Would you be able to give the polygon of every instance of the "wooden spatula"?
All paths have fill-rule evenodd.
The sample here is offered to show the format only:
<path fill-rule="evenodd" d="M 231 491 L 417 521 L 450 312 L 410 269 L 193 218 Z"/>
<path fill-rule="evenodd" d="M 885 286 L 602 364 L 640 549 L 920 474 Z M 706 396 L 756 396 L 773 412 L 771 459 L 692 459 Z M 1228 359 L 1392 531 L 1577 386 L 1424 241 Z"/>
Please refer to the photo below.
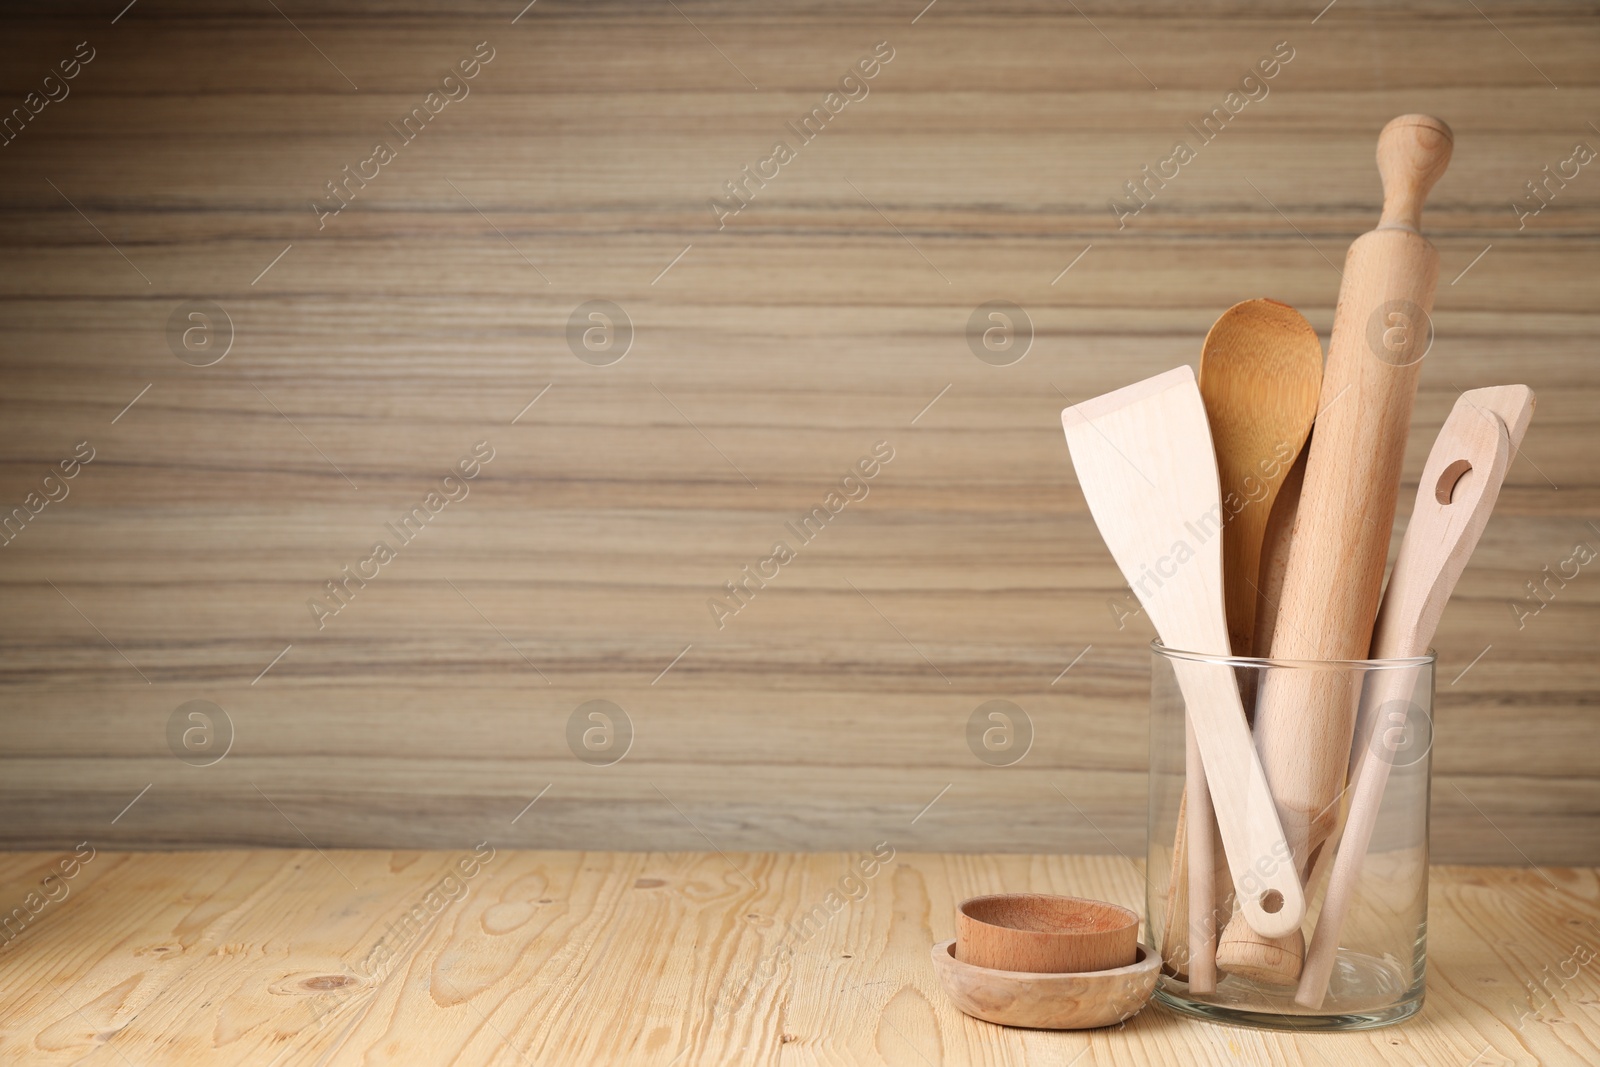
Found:
<path fill-rule="evenodd" d="M 1447 602 L 1490 517 L 1511 456 L 1520 443 L 1532 415 L 1535 397 L 1525 385 L 1476 390 L 1462 394 L 1441 430 L 1423 470 L 1414 507 L 1380 609 L 1371 651 L 1373 659 L 1417 657 L 1425 655 Z M 1323 1003 L 1337 954 L 1338 940 L 1376 823 L 1398 739 L 1387 736 L 1395 724 L 1384 720 L 1384 708 L 1409 699 L 1419 678 L 1416 668 L 1389 668 L 1374 673 L 1365 701 L 1374 711 L 1372 733 L 1365 745 L 1351 789 L 1351 802 L 1323 904 L 1300 977 L 1295 1001 L 1314 1010 Z"/>
<path fill-rule="evenodd" d="M 1191 369 L 1181 367 L 1063 410 L 1062 421 L 1072 459 L 1089 508 L 1114 558 L 1168 648 L 1206 655 L 1229 655 L 1222 591 L 1221 545 L 1222 514 L 1217 469 L 1204 407 Z M 1302 890 L 1249 731 L 1232 671 L 1177 655 L 1172 662 L 1200 750 L 1239 905 L 1251 927 L 1269 938 L 1297 928 L 1305 912 Z"/>

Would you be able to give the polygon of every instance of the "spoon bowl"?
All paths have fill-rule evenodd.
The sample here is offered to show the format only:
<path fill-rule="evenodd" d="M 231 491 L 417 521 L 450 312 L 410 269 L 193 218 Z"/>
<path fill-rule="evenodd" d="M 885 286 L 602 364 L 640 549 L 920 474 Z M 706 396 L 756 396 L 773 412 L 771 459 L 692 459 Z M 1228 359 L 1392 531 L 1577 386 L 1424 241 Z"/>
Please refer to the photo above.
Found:
<path fill-rule="evenodd" d="M 1311 324 L 1293 307 L 1263 297 L 1234 305 L 1220 316 L 1207 334 L 1200 359 L 1199 386 L 1213 438 L 1225 519 L 1223 546 L 1224 595 L 1230 641 L 1235 656 L 1267 655 L 1269 650 L 1253 648 L 1256 597 L 1262 545 L 1272 507 L 1284 480 L 1304 444 L 1316 416 L 1322 378 L 1323 354 L 1320 340 Z"/>

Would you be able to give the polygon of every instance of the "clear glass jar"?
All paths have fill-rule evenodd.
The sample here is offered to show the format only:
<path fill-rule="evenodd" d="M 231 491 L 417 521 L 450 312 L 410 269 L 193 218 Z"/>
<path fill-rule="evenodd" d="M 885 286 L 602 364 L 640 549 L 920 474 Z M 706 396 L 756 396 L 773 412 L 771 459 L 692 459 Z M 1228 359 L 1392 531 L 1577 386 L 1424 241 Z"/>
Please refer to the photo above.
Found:
<path fill-rule="evenodd" d="M 1146 936 L 1165 960 L 1155 996 L 1179 1012 L 1228 1023 L 1297 1031 L 1357 1030 L 1392 1024 L 1420 1011 L 1424 991 L 1434 656 L 1389 660 L 1312 662 L 1208 656 L 1168 649 L 1155 640 L 1152 651 Z M 1196 693 L 1195 672 L 1226 672 L 1241 693 L 1253 739 L 1262 751 L 1263 711 L 1276 723 L 1277 737 L 1295 738 L 1302 718 L 1308 740 L 1313 734 L 1311 708 L 1319 704 L 1320 734 L 1338 736 L 1348 722 L 1350 741 L 1325 744 L 1322 751 L 1348 753 L 1342 775 L 1335 763 L 1331 776 L 1346 783 L 1310 821 L 1283 806 L 1286 790 L 1273 786 L 1282 825 L 1303 828 L 1287 834 L 1305 890 L 1305 917 L 1297 934 L 1274 942 L 1254 934 L 1233 904 L 1233 882 L 1218 828 L 1211 826 L 1216 969 L 1214 983 L 1205 982 L 1207 950 L 1191 959 L 1190 933 L 1204 942 L 1208 924 L 1188 925 L 1188 887 L 1205 896 L 1204 854 L 1194 883 L 1189 882 L 1188 848 L 1179 844 L 1180 821 L 1188 832 L 1187 768 L 1202 766 L 1191 737 L 1180 674 Z M 1209 819 L 1207 794 L 1202 794 L 1196 822 Z M 1275 773 L 1270 754 L 1262 760 L 1269 787 Z M 1324 916 L 1343 914 L 1320 930 Z"/>

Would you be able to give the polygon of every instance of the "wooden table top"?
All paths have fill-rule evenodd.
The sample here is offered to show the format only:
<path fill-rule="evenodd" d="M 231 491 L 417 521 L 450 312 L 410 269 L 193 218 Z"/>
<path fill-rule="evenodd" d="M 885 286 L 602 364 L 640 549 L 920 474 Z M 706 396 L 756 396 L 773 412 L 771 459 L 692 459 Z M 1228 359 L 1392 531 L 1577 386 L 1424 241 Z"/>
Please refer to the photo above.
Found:
<path fill-rule="evenodd" d="M 1119 1029 L 1066 1033 L 1012 1030 L 969 1019 L 947 1005 L 928 960 L 929 944 L 952 935 L 955 902 L 974 893 L 1031 889 L 1094 896 L 1140 908 L 1142 871 L 1123 857 L 901 853 L 887 858 L 853 895 L 829 896 L 866 854 L 565 852 L 496 850 L 489 844 L 457 851 L 260 851 L 0 853 L 0 904 L 15 906 L 0 953 L 0 1062 L 39 1064 L 302 1064 L 785 1063 L 991 1064 L 1266 1063 L 1295 1065 L 1579 1063 L 1600 1061 L 1595 972 L 1587 965 L 1600 950 L 1600 869 L 1436 867 L 1432 877 L 1427 1001 L 1421 1015 L 1396 1027 L 1356 1034 L 1297 1036 L 1202 1023 L 1154 1005 Z"/>

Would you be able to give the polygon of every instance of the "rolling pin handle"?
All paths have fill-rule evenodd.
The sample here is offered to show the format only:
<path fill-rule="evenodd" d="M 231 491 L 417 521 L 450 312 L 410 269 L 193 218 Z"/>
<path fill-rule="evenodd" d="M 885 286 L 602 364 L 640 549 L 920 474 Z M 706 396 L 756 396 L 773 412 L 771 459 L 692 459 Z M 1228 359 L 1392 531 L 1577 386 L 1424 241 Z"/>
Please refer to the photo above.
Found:
<path fill-rule="evenodd" d="M 1410 114 L 1397 117 L 1386 124 L 1379 137 L 1376 156 L 1384 191 L 1384 205 L 1378 229 L 1404 229 L 1420 233 L 1420 217 L 1425 198 L 1448 166 L 1453 148 L 1453 133 L 1444 121 L 1427 115 Z"/>

